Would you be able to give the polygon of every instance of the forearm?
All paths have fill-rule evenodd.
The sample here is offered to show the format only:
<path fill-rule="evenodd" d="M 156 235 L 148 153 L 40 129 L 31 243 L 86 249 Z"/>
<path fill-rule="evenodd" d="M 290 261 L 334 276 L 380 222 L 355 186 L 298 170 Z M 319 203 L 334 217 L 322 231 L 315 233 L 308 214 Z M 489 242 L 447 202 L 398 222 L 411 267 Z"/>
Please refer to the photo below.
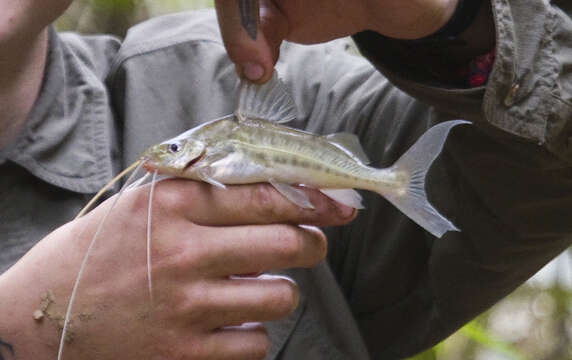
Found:
<path fill-rule="evenodd" d="M 0 82 L 2 86 L 0 90 L 0 107 L 2 111 L 2 117 L 0 121 L 0 148 L 11 142 L 18 132 L 30 111 L 40 89 L 46 60 L 47 36 L 46 27 L 60 15 L 71 2 L 71 0 L 54 0 L 44 1 L 40 4 L 30 0 L 0 0 L 0 54 Z"/>
<path fill-rule="evenodd" d="M 35 309 L 26 301 L 22 302 L 21 299 L 8 299 L 7 296 L 18 296 L 15 294 L 8 294 L 4 292 L 4 287 L 11 287 L 2 285 L 0 289 L 3 293 L 0 297 L 0 359 L 5 360 L 17 359 L 30 360 L 51 360 L 55 359 L 57 354 L 54 350 L 54 344 L 57 344 L 57 333 L 54 320 L 42 319 L 41 322 L 50 322 L 54 321 L 54 324 L 48 326 L 53 329 L 51 338 L 55 341 L 50 341 L 50 345 L 46 345 L 46 340 L 51 336 L 46 336 L 45 331 L 49 327 L 43 327 L 38 324 L 35 326 L 33 318 Z M 39 297 L 36 305 L 39 311 L 40 298 Z"/>
<path fill-rule="evenodd" d="M 29 269 L 23 269 L 23 266 L 15 265 L 14 269 L 8 271 L 0 276 L 0 359 L 5 360 L 17 359 L 28 360 L 52 360 L 57 357 L 58 327 L 61 323 L 52 303 L 53 295 L 44 286 L 41 275 L 37 276 L 43 270 L 38 268 L 35 274 L 30 274 Z"/>
<path fill-rule="evenodd" d="M 29 65 L 30 61 L 21 61 L 26 59 L 48 40 L 37 41 L 48 25 L 61 15 L 71 2 L 71 0 L 51 0 L 39 2 L 31 0 L 0 0 L 0 43 L 0 79 L 13 77 L 15 70 Z"/>
<path fill-rule="evenodd" d="M 22 127 L 39 93 L 43 77 L 47 51 L 47 31 L 38 34 L 34 40 L 27 44 L 27 48 L 20 48 L 6 51 L 0 50 L 0 88 L 0 109 L 2 109 L 2 116 L 0 120 L 0 149 L 12 142 Z"/>
<path fill-rule="evenodd" d="M 495 25 L 495 30 L 489 26 L 486 34 L 478 35 L 480 24 L 474 24 L 477 36 L 471 40 L 471 44 L 477 44 L 479 39 L 490 39 L 481 45 L 474 45 L 473 49 L 486 49 L 486 44 L 495 39 L 496 58 L 486 87 L 461 90 L 451 78 L 458 77 L 454 66 L 448 65 L 439 67 L 422 55 L 412 42 L 393 40 L 372 32 L 364 32 L 356 35 L 356 41 L 369 60 L 394 84 L 409 94 L 455 117 L 474 121 L 480 126 L 505 131 L 493 133 L 502 137 L 508 133 L 516 135 L 513 139 L 517 143 L 524 138 L 540 145 L 537 150 L 546 149 L 570 163 L 572 156 L 572 149 L 569 144 L 569 124 L 572 113 L 570 83 L 571 74 L 569 70 L 572 59 L 568 54 L 572 41 L 569 29 L 572 22 L 569 8 L 562 8 L 556 3 L 545 3 L 532 0 L 520 1 L 484 0 L 485 4 L 490 7 L 488 22 Z M 434 49 L 438 58 L 450 61 L 453 55 L 435 44 Z M 459 58 L 466 57 L 470 52 L 464 52 Z"/>
<path fill-rule="evenodd" d="M 398 39 L 417 39 L 428 36 L 442 28 L 449 21 L 455 10 L 459 0 L 419 0 L 390 2 L 383 0 L 364 0 L 366 10 L 363 17 L 366 25 L 364 28 L 375 31 L 386 36 Z"/>
<path fill-rule="evenodd" d="M 71 4 L 72 0 L 49 0 L 40 2 L 32 0 L 0 0 L 0 7 L 2 10 L 0 13 L 0 48 L 10 47 L 15 48 L 23 48 L 25 44 L 30 44 L 38 35 L 38 34 L 63 13 L 66 8 Z M 5 54 L 3 50 L 1 53 Z"/>
<path fill-rule="evenodd" d="M 359 33 L 354 36 L 357 44 L 364 55 L 389 78 L 398 85 L 399 79 L 393 79 L 396 75 L 408 82 L 435 85 L 439 85 L 443 87 L 455 87 L 459 76 L 455 69 L 467 64 L 476 57 L 494 49 L 495 43 L 495 28 L 489 0 L 483 0 L 471 23 L 457 35 L 453 36 L 446 35 L 425 37 L 412 40 L 403 40 L 384 36 L 378 31 L 368 31 Z"/>

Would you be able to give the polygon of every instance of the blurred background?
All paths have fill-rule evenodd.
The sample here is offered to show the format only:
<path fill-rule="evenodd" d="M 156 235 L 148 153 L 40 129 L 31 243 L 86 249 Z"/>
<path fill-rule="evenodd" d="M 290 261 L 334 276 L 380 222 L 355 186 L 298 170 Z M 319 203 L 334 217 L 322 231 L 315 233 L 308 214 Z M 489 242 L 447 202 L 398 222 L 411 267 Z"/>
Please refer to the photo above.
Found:
<path fill-rule="evenodd" d="M 418 360 L 572 360 L 572 250 L 568 250 L 548 265 L 516 291 L 434 348 L 412 358 Z M 73 4 L 56 25 L 61 30 L 76 31 L 84 33 L 108 33 L 123 36 L 130 26 L 151 17 L 171 12 L 213 7 L 213 0 L 75 0 Z"/>

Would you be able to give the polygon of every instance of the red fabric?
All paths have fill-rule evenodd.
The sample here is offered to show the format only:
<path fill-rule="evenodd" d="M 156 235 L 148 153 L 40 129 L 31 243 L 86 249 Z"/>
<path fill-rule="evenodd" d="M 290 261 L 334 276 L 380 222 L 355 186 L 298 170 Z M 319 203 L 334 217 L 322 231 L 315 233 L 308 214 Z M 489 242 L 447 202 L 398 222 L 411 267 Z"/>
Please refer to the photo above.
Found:
<path fill-rule="evenodd" d="M 486 54 L 477 57 L 467 65 L 462 67 L 459 71 L 459 77 L 465 79 L 467 87 L 476 87 L 484 85 L 488 80 L 488 78 L 493 68 L 495 59 L 495 50 L 493 49 L 492 51 Z"/>

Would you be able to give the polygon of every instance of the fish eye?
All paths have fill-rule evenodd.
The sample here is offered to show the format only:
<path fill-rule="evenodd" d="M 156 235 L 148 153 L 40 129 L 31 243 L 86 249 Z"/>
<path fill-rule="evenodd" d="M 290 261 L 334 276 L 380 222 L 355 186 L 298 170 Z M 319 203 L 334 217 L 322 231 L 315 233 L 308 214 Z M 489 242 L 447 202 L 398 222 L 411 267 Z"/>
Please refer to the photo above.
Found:
<path fill-rule="evenodd" d="M 182 147 L 179 143 L 171 143 L 170 145 L 169 143 L 168 149 L 170 153 L 176 153 L 180 151 Z"/>

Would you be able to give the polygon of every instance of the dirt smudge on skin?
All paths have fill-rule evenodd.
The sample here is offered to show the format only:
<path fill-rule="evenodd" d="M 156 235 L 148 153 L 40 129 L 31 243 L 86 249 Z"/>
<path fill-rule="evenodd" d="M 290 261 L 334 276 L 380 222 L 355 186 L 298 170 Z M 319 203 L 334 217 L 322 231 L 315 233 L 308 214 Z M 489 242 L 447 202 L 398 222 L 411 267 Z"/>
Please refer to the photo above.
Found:
<path fill-rule="evenodd" d="M 52 291 L 48 289 L 42 297 L 41 295 L 39 308 L 33 312 L 33 318 L 37 323 L 41 323 L 48 321 L 56 326 L 60 335 L 63 330 L 65 318 L 63 313 L 58 312 L 56 309 L 56 299 Z M 64 341 L 68 344 L 72 343 L 75 337 L 75 333 L 73 327 L 73 319 L 70 319 Z M 88 322 L 96 317 L 93 313 L 82 312 L 74 316 L 82 322 Z"/>

